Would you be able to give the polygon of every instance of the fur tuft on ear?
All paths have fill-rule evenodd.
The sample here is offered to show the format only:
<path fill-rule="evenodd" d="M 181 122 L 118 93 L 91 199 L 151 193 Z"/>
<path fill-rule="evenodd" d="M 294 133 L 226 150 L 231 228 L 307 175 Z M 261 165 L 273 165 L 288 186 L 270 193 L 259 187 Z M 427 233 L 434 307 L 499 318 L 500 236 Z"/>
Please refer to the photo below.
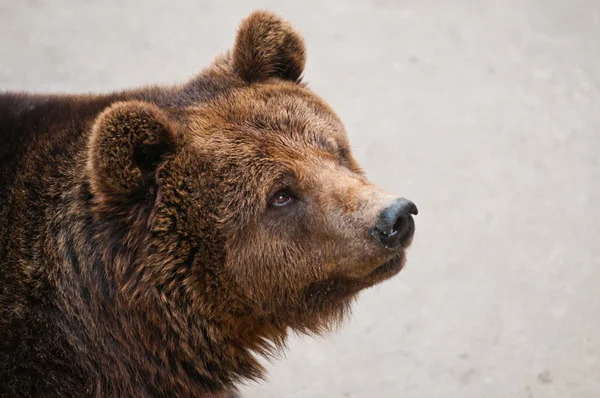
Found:
<path fill-rule="evenodd" d="M 93 192 L 106 195 L 124 195 L 123 199 L 145 193 L 155 182 L 155 171 L 165 157 L 174 152 L 177 143 L 176 130 L 163 111 L 156 106 L 148 103 L 135 101 L 117 103 L 108 108 L 99 115 L 92 129 L 90 140 L 88 158 L 88 168 L 90 176 L 90 181 Z"/>
<path fill-rule="evenodd" d="M 291 25 L 274 14 L 266 11 L 256 11 L 244 20 L 240 26 L 233 51 L 233 66 L 236 72 L 248 83 L 258 82 L 270 78 L 278 78 L 291 81 L 298 81 L 303 73 L 306 59 L 304 41 Z"/>

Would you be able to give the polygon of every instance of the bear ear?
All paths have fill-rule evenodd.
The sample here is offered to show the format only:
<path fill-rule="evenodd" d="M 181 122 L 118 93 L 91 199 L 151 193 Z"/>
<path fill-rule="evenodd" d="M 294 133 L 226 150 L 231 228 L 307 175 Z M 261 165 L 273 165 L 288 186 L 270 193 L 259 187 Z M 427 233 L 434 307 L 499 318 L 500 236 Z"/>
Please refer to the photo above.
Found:
<path fill-rule="evenodd" d="M 269 12 L 263 11 L 257 11 L 252 14 L 241 23 L 233 50 L 233 68 L 248 83 L 258 82 L 270 78 L 279 78 L 291 81 L 299 81 L 304 69 L 306 59 L 304 42 L 302 38 L 288 22 Z"/>
<path fill-rule="evenodd" d="M 94 193 L 107 195 L 118 195 L 123 199 L 130 199 L 138 194 L 143 195 L 156 183 L 156 170 L 163 160 L 175 151 L 177 140 L 175 127 L 162 110 L 156 106 L 148 103 L 133 101 L 117 103 L 108 108 L 100 114 L 93 125 L 88 154 L 88 168 L 91 179 L 91 186 Z"/>

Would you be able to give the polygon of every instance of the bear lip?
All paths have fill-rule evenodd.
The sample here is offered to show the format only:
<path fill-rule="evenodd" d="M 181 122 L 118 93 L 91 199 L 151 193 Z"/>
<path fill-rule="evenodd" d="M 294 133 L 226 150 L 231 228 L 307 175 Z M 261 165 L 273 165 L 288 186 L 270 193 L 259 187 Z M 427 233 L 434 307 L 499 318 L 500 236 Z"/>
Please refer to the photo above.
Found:
<path fill-rule="evenodd" d="M 376 280 L 385 279 L 389 278 L 397 274 L 404 267 L 406 260 L 404 250 L 401 250 L 390 259 L 375 269 L 369 274 L 369 278 L 375 278 Z"/>

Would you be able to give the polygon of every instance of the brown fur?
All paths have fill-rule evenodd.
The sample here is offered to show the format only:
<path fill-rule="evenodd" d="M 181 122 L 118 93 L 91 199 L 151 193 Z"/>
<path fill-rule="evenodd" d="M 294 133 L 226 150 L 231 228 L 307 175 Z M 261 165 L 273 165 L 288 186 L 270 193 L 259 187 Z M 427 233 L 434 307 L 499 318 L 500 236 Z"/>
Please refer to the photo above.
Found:
<path fill-rule="evenodd" d="M 101 96 L 46 96 L 9 93 L 0 95 L 0 298 L 0 396 L 197 397 L 225 395 L 239 380 L 260 378 L 263 372 L 254 354 L 268 355 L 283 345 L 289 328 L 306 332 L 324 332 L 342 318 L 356 293 L 397 273 L 404 263 L 404 250 L 386 250 L 368 234 L 382 208 L 392 199 L 368 182 L 351 154 L 342 124 L 328 105 L 299 82 L 305 62 L 304 42 L 290 25 L 272 14 L 258 11 L 242 23 L 233 51 L 185 85 L 171 87 L 153 87 Z M 295 197 L 293 205 L 275 209 L 268 200 L 281 189 Z"/>

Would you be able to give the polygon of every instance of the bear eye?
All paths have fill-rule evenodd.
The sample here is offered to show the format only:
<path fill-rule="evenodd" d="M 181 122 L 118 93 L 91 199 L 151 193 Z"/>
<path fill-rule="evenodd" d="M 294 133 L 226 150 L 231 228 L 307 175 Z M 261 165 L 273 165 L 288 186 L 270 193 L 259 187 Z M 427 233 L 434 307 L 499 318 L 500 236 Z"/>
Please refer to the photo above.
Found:
<path fill-rule="evenodd" d="M 283 191 L 279 191 L 272 196 L 269 202 L 270 206 L 275 207 L 282 207 L 287 205 L 293 202 L 293 196 L 291 195 L 286 191 L 282 190 Z"/>

